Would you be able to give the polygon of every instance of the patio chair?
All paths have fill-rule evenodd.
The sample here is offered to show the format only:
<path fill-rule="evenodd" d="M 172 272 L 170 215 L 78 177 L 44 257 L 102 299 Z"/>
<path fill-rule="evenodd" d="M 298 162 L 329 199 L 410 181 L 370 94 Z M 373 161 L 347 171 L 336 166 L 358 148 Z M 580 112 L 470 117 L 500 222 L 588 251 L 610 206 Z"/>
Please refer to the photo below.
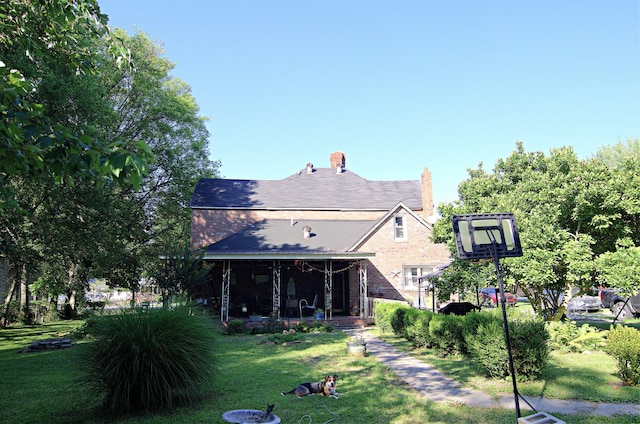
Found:
<path fill-rule="evenodd" d="M 318 297 L 317 293 L 315 296 L 312 304 L 309 304 L 307 300 L 305 299 L 301 299 L 299 303 L 300 315 L 301 320 L 303 317 L 303 311 L 306 309 L 311 309 L 313 315 L 313 310 L 314 312 L 317 306 Z"/>

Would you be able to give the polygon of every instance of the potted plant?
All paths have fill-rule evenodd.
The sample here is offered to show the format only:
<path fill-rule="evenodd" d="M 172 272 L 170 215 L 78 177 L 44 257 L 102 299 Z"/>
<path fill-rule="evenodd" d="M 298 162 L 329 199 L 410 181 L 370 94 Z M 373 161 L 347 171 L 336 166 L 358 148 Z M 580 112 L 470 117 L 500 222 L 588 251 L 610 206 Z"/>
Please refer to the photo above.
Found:
<path fill-rule="evenodd" d="M 353 356 L 358 356 L 362 357 L 366 356 L 366 342 L 360 333 L 352 337 L 351 340 L 346 343 L 347 347 L 347 351 L 348 355 Z"/>
<path fill-rule="evenodd" d="M 315 318 L 319 320 L 324 318 L 324 312 L 322 308 L 317 308 L 314 313 Z"/>

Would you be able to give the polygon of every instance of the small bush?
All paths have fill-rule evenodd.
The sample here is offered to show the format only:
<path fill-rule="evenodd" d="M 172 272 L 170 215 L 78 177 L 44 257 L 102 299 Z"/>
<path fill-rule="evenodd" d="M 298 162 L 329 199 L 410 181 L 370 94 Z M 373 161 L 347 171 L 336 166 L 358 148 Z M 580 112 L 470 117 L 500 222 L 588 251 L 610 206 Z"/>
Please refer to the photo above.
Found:
<path fill-rule="evenodd" d="M 429 325 L 431 320 L 436 314 L 431 311 L 419 311 L 414 323 L 407 331 L 411 333 L 414 345 L 418 347 L 425 347 L 429 348 L 433 346 L 433 341 L 430 335 Z"/>
<path fill-rule="evenodd" d="M 438 351 L 441 356 L 447 356 L 467 353 L 466 345 L 463 334 L 463 327 L 464 317 L 453 315 L 434 315 L 430 321 L 429 326 L 429 334 L 434 346 Z"/>
<path fill-rule="evenodd" d="M 292 326 L 295 331 L 301 333 L 310 333 L 318 331 L 319 332 L 331 332 L 335 329 L 332 324 L 318 320 L 307 321 L 303 319 L 299 323 Z"/>
<path fill-rule="evenodd" d="M 210 318 L 201 314 L 191 315 L 187 308 L 180 307 L 170 310 L 165 308 L 124 310 L 116 315 L 92 318 L 86 328 L 87 334 L 94 340 L 89 345 L 82 360 L 84 373 L 76 383 L 89 395 L 102 400 L 106 409 L 121 412 L 155 410 L 193 402 L 202 396 L 204 386 L 210 385 L 213 369 L 214 330 Z"/>
<path fill-rule="evenodd" d="M 618 325 L 619 326 L 612 326 L 609 332 L 607 339 L 606 351 L 616 359 L 618 371 L 624 384 L 631 386 L 640 384 L 640 331 L 630 327 Z"/>
<path fill-rule="evenodd" d="M 414 327 L 417 320 L 420 315 L 421 311 L 417 309 L 408 307 L 410 308 L 405 308 L 405 311 L 403 319 L 402 337 L 408 340 L 413 342 L 415 337 L 415 332 Z"/>
<path fill-rule="evenodd" d="M 233 319 L 228 322 L 225 330 L 225 334 L 230 335 L 237 334 L 241 334 L 246 332 L 245 322 L 243 320 L 239 319 Z"/>
<path fill-rule="evenodd" d="M 549 334 L 549 349 L 564 352 L 569 352 L 580 353 L 588 351 L 603 350 L 606 344 L 606 338 L 607 332 L 598 329 L 587 324 L 577 325 L 575 321 L 555 321 L 546 323 Z"/>
<path fill-rule="evenodd" d="M 547 345 L 549 336 L 544 321 L 539 320 L 509 321 L 509 329 L 514 368 L 518 381 L 528 381 L 538 377 L 548 362 L 549 352 Z M 480 324 L 475 333 L 467 332 L 465 338 L 469 352 L 487 372 L 488 376 L 495 378 L 503 378 L 510 375 L 509 362 L 509 353 L 506 345 L 504 329 L 504 324 L 496 319 L 492 319 Z"/>
<path fill-rule="evenodd" d="M 508 354 L 504 337 L 503 323 L 499 321 L 495 320 L 480 324 L 474 333 L 468 332 L 465 337 L 467 348 L 472 357 L 486 370 L 488 376 L 492 378 L 503 378 L 509 375 L 508 360 Z"/>
<path fill-rule="evenodd" d="M 390 318 L 390 322 L 391 328 L 395 336 L 401 337 L 405 337 L 405 316 L 410 308 L 405 306 L 403 306 L 394 309 L 391 314 Z"/>
<path fill-rule="evenodd" d="M 374 312 L 376 325 L 380 328 L 382 332 L 393 331 L 391 322 L 396 316 L 396 309 L 408 309 L 408 306 L 405 304 L 393 302 L 382 302 L 378 301 L 374 303 Z"/>

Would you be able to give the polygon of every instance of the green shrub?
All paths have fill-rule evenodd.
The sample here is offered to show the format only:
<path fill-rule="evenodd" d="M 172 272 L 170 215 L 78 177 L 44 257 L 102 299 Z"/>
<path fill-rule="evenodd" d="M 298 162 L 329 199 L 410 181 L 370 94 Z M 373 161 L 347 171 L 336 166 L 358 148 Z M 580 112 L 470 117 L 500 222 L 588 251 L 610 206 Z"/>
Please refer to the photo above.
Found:
<path fill-rule="evenodd" d="M 214 329 L 210 318 L 201 314 L 191 315 L 186 307 L 179 307 L 172 310 L 164 308 L 123 310 L 119 314 L 92 318 L 86 328 L 87 333 L 93 340 L 85 351 L 83 359 L 83 373 L 76 383 L 89 395 L 102 400 L 104 407 L 109 410 L 121 412 L 154 410 L 192 402 L 202 397 L 204 385 L 210 385 L 213 372 Z"/>
<path fill-rule="evenodd" d="M 480 326 L 484 324 L 487 324 L 496 322 L 500 325 L 502 325 L 503 319 L 501 315 L 494 312 L 494 310 L 489 311 L 471 312 L 464 316 L 463 327 L 463 335 L 466 339 L 467 335 L 471 335 L 475 334 Z"/>
<path fill-rule="evenodd" d="M 237 334 L 241 334 L 246 332 L 246 329 L 244 320 L 238 319 L 233 319 L 228 322 L 225 330 L 225 334 L 230 335 Z"/>
<path fill-rule="evenodd" d="M 432 318 L 436 315 L 434 312 L 422 310 L 418 314 L 413 324 L 407 331 L 411 333 L 414 345 L 420 347 L 433 347 L 433 341 L 430 335 L 429 325 Z"/>
<path fill-rule="evenodd" d="M 577 325 L 575 321 L 553 321 L 547 323 L 547 328 L 550 336 L 549 343 L 550 350 L 557 350 L 563 352 L 570 352 L 579 353 L 596 350 L 603 350 L 606 344 L 606 339 L 607 331 L 602 331 L 587 324 Z"/>
<path fill-rule="evenodd" d="M 400 307 L 394 309 L 391 314 L 390 318 L 390 322 L 391 328 L 394 334 L 399 337 L 404 337 L 404 327 L 405 323 L 404 318 L 406 313 L 409 308 L 407 307 Z"/>
<path fill-rule="evenodd" d="M 615 357 L 619 373 L 624 384 L 630 386 L 640 384 L 640 331 L 633 328 L 620 325 L 612 326 L 608 334 L 606 348 L 607 353 Z"/>
<path fill-rule="evenodd" d="M 417 309 L 413 308 L 405 308 L 405 311 L 403 319 L 402 337 L 408 340 L 413 342 L 415 338 L 415 330 L 414 328 L 416 321 L 420 315 L 421 311 Z"/>
<path fill-rule="evenodd" d="M 463 334 L 463 327 L 464 317 L 453 315 L 438 315 L 433 316 L 429 323 L 429 334 L 433 345 L 441 356 L 448 356 L 452 355 L 463 354 L 467 352 L 466 346 Z"/>
<path fill-rule="evenodd" d="M 299 323 L 292 326 L 291 328 L 295 330 L 296 332 L 301 333 L 324 332 L 331 332 L 335 329 L 332 324 L 318 320 L 309 321 L 302 319 Z"/>
<path fill-rule="evenodd" d="M 517 379 L 521 381 L 528 381 L 538 377 L 548 362 L 549 354 L 547 343 L 549 336 L 544 321 L 540 320 L 509 321 L 509 329 L 513 361 Z M 503 378 L 510 375 L 509 362 L 509 354 L 506 344 L 503 322 L 495 319 L 490 319 L 479 325 L 475 333 L 467 331 L 465 338 L 469 352 L 474 358 L 486 371 L 488 376 L 495 378 Z"/>
<path fill-rule="evenodd" d="M 394 302 L 384 302 L 376 301 L 374 304 L 374 313 L 376 325 L 380 328 L 382 332 L 386 332 L 392 330 L 391 321 L 395 313 L 398 308 L 407 308 L 407 306 L 403 304 Z"/>
<path fill-rule="evenodd" d="M 508 354 L 504 337 L 503 323 L 499 321 L 494 320 L 480 324 L 477 328 L 475 332 L 467 332 L 465 338 L 468 350 L 470 354 L 486 371 L 488 376 L 492 378 L 503 378 L 509 374 L 508 361 Z"/>

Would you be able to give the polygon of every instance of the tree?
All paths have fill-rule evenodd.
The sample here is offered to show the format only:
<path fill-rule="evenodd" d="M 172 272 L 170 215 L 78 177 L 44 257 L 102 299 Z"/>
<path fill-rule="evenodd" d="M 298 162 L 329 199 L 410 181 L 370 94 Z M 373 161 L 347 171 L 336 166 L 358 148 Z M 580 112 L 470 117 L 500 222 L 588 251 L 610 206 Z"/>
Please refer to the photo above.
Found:
<path fill-rule="evenodd" d="M 207 283 L 209 276 L 210 268 L 207 267 L 203 259 L 204 255 L 204 249 L 194 250 L 187 246 L 181 250 L 176 250 L 169 252 L 157 266 L 153 273 L 155 281 L 162 292 L 163 305 L 166 307 L 171 297 L 183 293 L 190 294 L 198 293 L 203 286 Z"/>
<path fill-rule="evenodd" d="M 635 246 L 628 240 L 623 240 L 619 243 L 617 251 L 611 252 L 607 252 L 601 255 L 597 259 L 598 279 L 603 285 L 619 289 L 622 295 L 627 297 L 635 295 L 640 291 L 640 247 Z"/>
<path fill-rule="evenodd" d="M 599 148 L 594 157 L 599 161 L 613 168 L 622 166 L 629 157 L 640 157 L 640 140 L 636 138 L 636 139 L 627 138 L 624 142 L 620 140 L 614 145 L 603 146 Z"/>
<path fill-rule="evenodd" d="M 0 3 L 0 16 L 4 17 L 0 39 L 0 133 L 6 146 L 0 153 L 0 193 L 3 197 L 0 208 L 17 207 L 7 181 L 13 176 L 20 175 L 33 181 L 43 178 L 52 178 L 62 183 L 101 179 L 111 180 L 121 183 L 129 181 L 137 187 L 146 171 L 152 153 L 142 141 L 128 146 L 120 140 L 97 139 L 86 133 L 72 131 L 64 122 L 51 119 L 51 110 L 43 105 L 38 91 L 48 69 L 54 64 L 71 75 L 93 70 L 96 58 L 94 48 L 100 41 L 111 54 L 122 52 L 115 43 L 106 45 L 104 37 L 108 34 L 105 15 L 101 15 L 96 0 L 52 1 L 19 0 Z M 121 55 L 116 60 L 121 62 Z"/>
<path fill-rule="evenodd" d="M 119 30 L 93 38 L 77 28 L 86 38 L 73 40 L 82 48 L 80 61 L 67 60 L 62 52 L 36 44 L 28 58 L 5 44 L 0 45 L 0 54 L 10 57 L 12 66 L 21 69 L 26 77 L 17 72 L 9 73 L 13 86 L 24 85 L 18 97 L 3 97 L 8 103 L 6 111 L 18 104 L 30 113 L 15 113 L 20 119 L 31 116 L 31 120 L 18 123 L 3 121 L 0 125 L 21 141 L 30 130 L 34 137 L 30 142 L 17 145 L 16 151 L 28 149 L 26 161 L 11 161 L 12 149 L 0 159 L 0 187 L 15 206 L 0 213 L 2 251 L 22 274 L 16 274 L 13 287 L 5 301 L 5 313 L 11 296 L 22 299 L 29 298 L 19 290 L 38 289 L 44 295 L 66 294 L 71 310 L 75 307 L 75 297 L 83 292 L 90 277 L 106 277 L 111 285 L 136 290 L 143 273 L 166 247 L 180 245 L 187 239 L 189 226 L 188 201 L 199 176 L 215 176 L 218 164 L 208 159 L 208 133 L 187 84 L 168 76 L 173 64 L 161 57 L 162 51 L 141 34 L 131 37 Z M 57 35 L 56 13 L 64 14 L 66 20 L 73 19 L 77 10 L 63 2 L 32 2 L 24 0 L 15 4 L 26 17 L 18 22 L 17 27 L 35 30 L 48 21 Z M 48 125 L 63 135 L 50 141 L 39 128 Z M 122 66 L 122 55 L 113 55 L 114 44 L 126 53 L 133 66 Z M 50 8 L 54 15 L 49 22 L 43 13 Z M 75 29 L 85 19 L 81 17 L 71 25 Z M 30 46 L 30 40 L 15 40 L 19 43 Z M 96 3 L 79 1 L 78 7 Z M 17 92 L 10 86 L 2 94 Z M 142 161 L 153 156 L 155 161 Z M 14 170 L 7 163 L 16 163 Z M 13 4 L 0 6 L 11 9 Z"/>
<path fill-rule="evenodd" d="M 614 251 L 618 241 L 628 237 L 635 246 L 639 243 L 640 193 L 640 161 L 632 156 L 615 168 L 595 159 L 580 161 L 570 147 L 552 149 L 548 157 L 540 152 L 526 153 L 522 143 L 517 143 L 515 151 L 507 158 L 498 160 L 492 173 L 484 172 L 481 163 L 477 170 L 469 170 L 469 179 L 459 185 L 460 201 L 438 206 L 443 217 L 434 227 L 434 241 L 447 242 L 455 255 L 450 217 L 454 214 L 500 212 L 513 212 L 518 226 L 524 255 L 520 258 L 507 258 L 502 261 L 507 280 L 518 285 L 531 301 L 535 311 L 542 313 L 551 293 L 557 296 L 555 304 L 564 291 L 564 302 L 569 301 L 572 286 L 587 291 L 596 284 L 594 259 L 604 253 Z"/>

